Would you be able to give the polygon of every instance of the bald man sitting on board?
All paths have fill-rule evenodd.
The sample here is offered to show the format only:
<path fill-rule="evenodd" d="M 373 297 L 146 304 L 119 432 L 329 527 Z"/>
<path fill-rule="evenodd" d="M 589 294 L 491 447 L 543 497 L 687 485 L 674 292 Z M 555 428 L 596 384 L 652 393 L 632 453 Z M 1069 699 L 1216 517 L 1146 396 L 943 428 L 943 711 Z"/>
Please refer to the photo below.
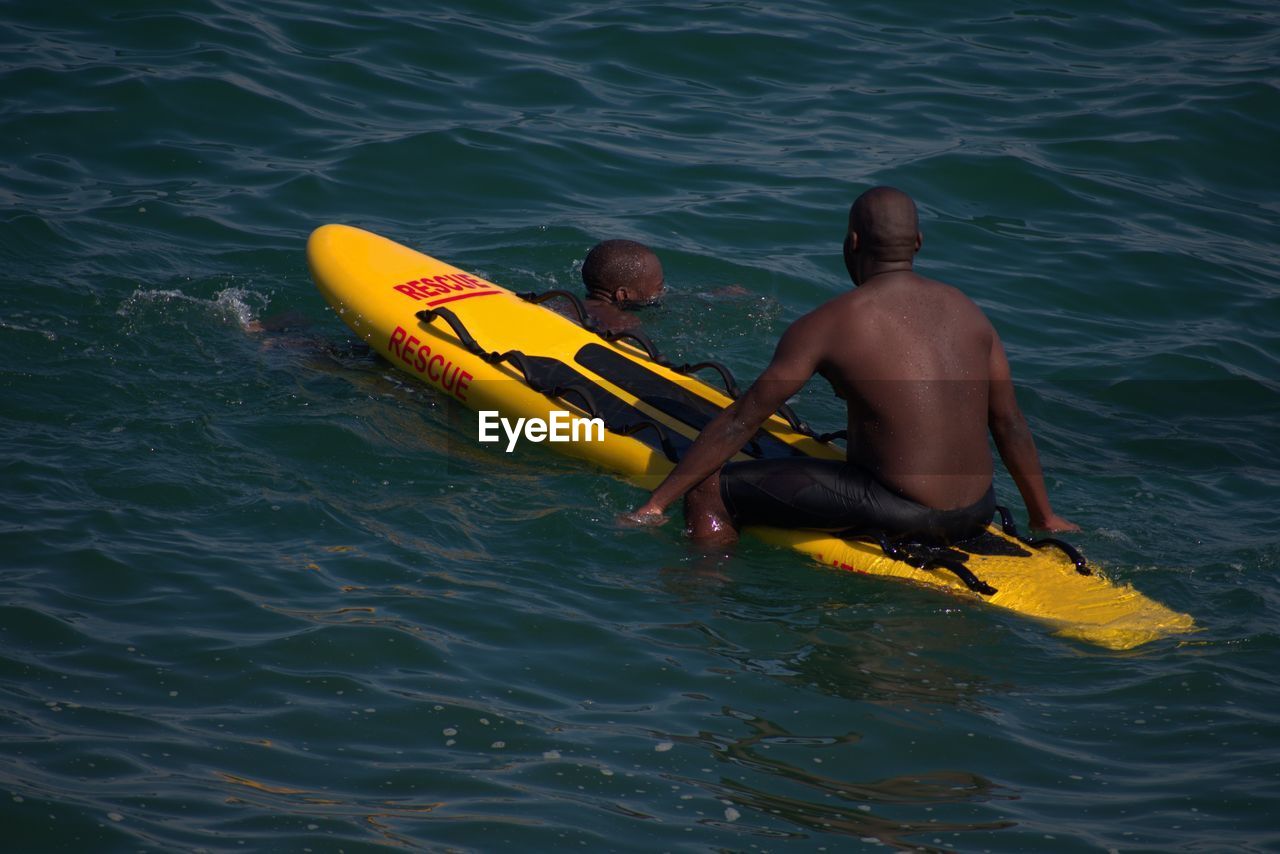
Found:
<path fill-rule="evenodd" d="M 750 389 L 706 426 L 673 471 L 629 518 L 641 524 L 660 524 L 669 505 L 686 495 L 686 518 L 693 538 L 717 543 L 732 542 L 743 525 L 764 525 L 832 531 L 850 537 L 883 535 L 935 544 L 958 542 L 981 533 L 994 514 L 993 467 L 988 431 L 1022 496 L 1033 528 L 1051 531 L 1080 530 L 1052 511 L 1033 438 L 1016 401 L 1009 365 L 998 335 L 979 307 L 957 289 L 914 273 L 912 263 L 921 243 L 916 206 L 908 195 L 892 187 L 876 187 L 861 195 L 851 207 L 843 258 L 855 287 L 796 320 L 783 334 L 772 360 Z M 814 374 L 822 374 L 847 404 L 848 462 L 800 457 L 727 463 L 770 416 Z"/>

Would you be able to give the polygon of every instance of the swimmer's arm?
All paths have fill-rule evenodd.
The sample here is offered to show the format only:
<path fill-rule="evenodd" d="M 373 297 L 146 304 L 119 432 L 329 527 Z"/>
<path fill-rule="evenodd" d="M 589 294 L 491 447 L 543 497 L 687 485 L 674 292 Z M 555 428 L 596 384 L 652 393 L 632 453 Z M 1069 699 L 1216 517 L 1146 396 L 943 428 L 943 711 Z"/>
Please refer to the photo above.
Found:
<path fill-rule="evenodd" d="M 996 338 L 993 343 L 990 361 L 990 382 L 988 420 L 990 430 L 1001 458 L 1019 490 L 1029 515 L 1029 525 L 1033 528 L 1055 532 L 1080 530 L 1078 526 L 1056 515 L 1050 504 L 1033 436 L 1017 403 L 1008 360 L 1001 342 Z"/>
<path fill-rule="evenodd" d="M 651 495 L 645 503 L 629 516 L 634 521 L 645 521 L 646 517 L 659 517 L 673 503 L 717 470 L 744 446 L 774 412 L 803 386 L 816 369 L 817 357 L 813 344 L 813 336 L 805 331 L 803 319 L 788 329 L 780 341 L 770 364 L 746 392 L 712 420 L 702 431 L 675 468 Z"/>

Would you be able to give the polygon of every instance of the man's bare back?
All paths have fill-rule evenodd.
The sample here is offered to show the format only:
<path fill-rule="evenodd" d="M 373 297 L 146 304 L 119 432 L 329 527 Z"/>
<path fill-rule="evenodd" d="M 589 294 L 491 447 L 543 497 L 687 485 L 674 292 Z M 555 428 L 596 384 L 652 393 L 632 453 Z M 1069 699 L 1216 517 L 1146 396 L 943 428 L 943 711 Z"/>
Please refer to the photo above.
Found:
<path fill-rule="evenodd" d="M 669 503 L 687 493 L 686 513 L 693 536 L 710 540 L 732 540 L 743 519 L 755 524 L 782 524 L 838 530 L 847 517 L 850 529 L 926 530 L 953 538 L 958 532 L 980 530 L 991 514 L 992 461 L 987 438 L 989 432 L 1024 499 L 1032 527 L 1057 531 L 1078 529 L 1052 512 L 1034 443 L 1016 401 L 1007 359 L 995 330 L 977 305 L 955 288 L 913 273 L 913 259 L 921 244 L 914 202 L 899 190 L 879 186 L 861 195 L 851 208 L 843 256 L 856 289 L 835 298 L 794 322 L 784 333 L 768 366 L 749 390 L 705 428 L 670 475 L 630 518 L 641 523 L 659 520 Z M 722 479 L 722 468 L 773 412 L 815 374 L 822 374 L 848 404 L 849 464 L 807 460 L 734 464 L 734 478 Z"/>
<path fill-rule="evenodd" d="M 980 309 L 956 289 L 910 272 L 884 273 L 813 311 L 811 316 L 822 332 L 814 337 L 820 344 L 819 371 L 848 404 L 849 459 L 901 494 L 931 508 L 950 509 L 974 504 L 989 488 L 993 471 L 986 426 L 988 376 L 993 330 Z"/>

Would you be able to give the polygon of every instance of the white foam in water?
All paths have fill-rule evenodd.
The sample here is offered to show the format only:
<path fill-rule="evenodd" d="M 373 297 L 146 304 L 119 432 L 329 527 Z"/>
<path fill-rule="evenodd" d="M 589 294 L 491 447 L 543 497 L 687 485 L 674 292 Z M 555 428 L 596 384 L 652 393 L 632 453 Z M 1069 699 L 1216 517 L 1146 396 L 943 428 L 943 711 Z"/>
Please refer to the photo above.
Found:
<path fill-rule="evenodd" d="M 10 320 L 6 319 L 0 319 L 0 330 L 11 332 L 29 332 L 37 334 L 49 341 L 57 341 L 57 334 L 51 330 L 47 329 L 40 329 L 33 326 L 21 325 Z"/>
<path fill-rule="evenodd" d="M 249 305 L 249 300 L 257 295 L 240 288 L 227 288 L 217 294 L 215 300 L 216 305 L 229 312 L 235 317 L 242 328 L 248 328 L 249 324 L 257 320 L 253 308 Z"/>
<path fill-rule="evenodd" d="M 177 300 L 192 300 L 184 294 L 175 290 L 137 290 L 121 304 L 116 313 L 123 317 L 132 317 L 139 308 L 156 303 L 166 303 Z"/>
<path fill-rule="evenodd" d="M 137 290 L 123 302 L 117 312 L 119 316 L 131 320 L 137 320 L 149 310 L 158 309 L 165 318 L 172 318 L 183 309 L 189 308 L 203 313 L 207 312 L 223 319 L 233 320 L 241 329 L 247 329 L 258 320 L 257 315 L 266 303 L 267 297 L 240 287 L 229 287 L 217 292 L 212 299 L 193 296 L 174 289 Z"/>

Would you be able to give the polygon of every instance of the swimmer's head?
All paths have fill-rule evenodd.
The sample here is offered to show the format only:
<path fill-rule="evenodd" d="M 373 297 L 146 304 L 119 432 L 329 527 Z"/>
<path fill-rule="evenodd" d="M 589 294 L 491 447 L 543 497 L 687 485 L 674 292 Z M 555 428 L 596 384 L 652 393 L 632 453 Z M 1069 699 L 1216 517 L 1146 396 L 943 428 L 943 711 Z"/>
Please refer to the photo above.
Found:
<path fill-rule="evenodd" d="M 611 303 L 624 307 L 637 307 L 656 303 L 663 296 L 665 285 L 663 270 L 658 258 L 646 245 L 629 240 L 613 239 L 601 242 L 591 249 L 584 260 L 581 272 L 588 298 Z"/>

